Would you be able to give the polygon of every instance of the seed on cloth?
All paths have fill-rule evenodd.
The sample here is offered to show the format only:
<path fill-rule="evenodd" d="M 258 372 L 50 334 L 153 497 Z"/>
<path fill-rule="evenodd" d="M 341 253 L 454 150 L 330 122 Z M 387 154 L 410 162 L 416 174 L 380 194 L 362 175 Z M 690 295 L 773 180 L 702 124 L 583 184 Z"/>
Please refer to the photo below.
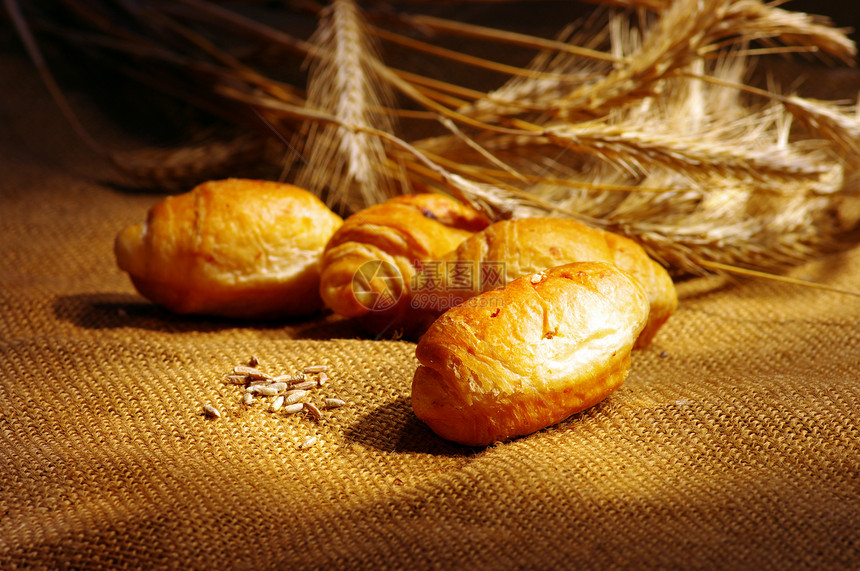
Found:
<path fill-rule="evenodd" d="M 314 388 L 317 388 L 317 382 L 313 380 L 310 380 L 302 382 L 290 386 L 294 390 L 306 390 Z"/>
<path fill-rule="evenodd" d="M 253 379 L 264 379 L 269 380 L 272 378 L 269 374 L 262 371 L 254 367 L 242 366 L 235 366 L 234 369 L 234 374 L 239 375 L 245 375 Z"/>
<path fill-rule="evenodd" d="M 291 390 L 285 394 L 285 404 L 289 405 L 292 404 L 297 403 L 308 394 L 308 390 Z"/>
<path fill-rule="evenodd" d="M 207 417 L 214 418 L 220 418 L 221 414 L 219 410 L 211 404 L 207 404 L 203 406 L 204 413 Z"/>
<path fill-rule="evenodd" d="M 325 365 L 311 365 L 303 367 L 302 371 L 305 373 L 322 373 L 327 372 L 329 366 Z"/>
<path fill-rule="evenodd" d="M 254 394 L 249 392 L 245 392 L 243 396 L 243 400 L 242 401 L 245 406 L 249 406 L 253 405 L 254 401 Z"/>
<path fill-rule="evenodd" d="M 317 436 L 308 436 L 298 447 L 303 450 L 311 448 L 317 444 Z"/>
<path fill-rule="evenodd" d="M 271 404 L 269 408 L 269 412 L 276 412 L 281 409 L 284 404 L 285 400 L 283 395 L 276 398 Z"/>
<path fill-rule="evenodd" d="M 331 409 L 338 408 L 346 405 L 346 402 L 340 399 L 334 398 L 325 398 L 325 404 L 326 408 Z"/>
<path fill-rule="evenodd" d="M 276 388 L 271 385 L 262 386 L 257 389 L 257 394 L 264 396 L 276 396 L 280 391 Z"/>
<path fill-rule="evenodd" d="M 308 413 L 314 420 L 320 420 L 322 414 L 318 407 L 311 403 L 303 402 L 304 408 Z"/>
<path fill-rule="evenodd" d="M 299 412 L 304 409 L 304 403 L 295 403 L 293 404 L 287 405 L 283 407 L 283 412 L 286 414 L 294 414 Z"/>

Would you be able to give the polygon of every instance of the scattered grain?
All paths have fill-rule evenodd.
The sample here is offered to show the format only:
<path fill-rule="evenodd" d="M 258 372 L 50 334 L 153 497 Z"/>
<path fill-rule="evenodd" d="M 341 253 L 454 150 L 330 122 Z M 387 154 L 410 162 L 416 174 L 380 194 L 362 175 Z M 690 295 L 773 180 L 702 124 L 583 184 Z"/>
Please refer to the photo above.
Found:
<path fill-rule="evenodd" d="M 318 440 L 316 436 L 308 436 L 299 446 L 300 450 L 305 450 L 310 448 L 316 445 Z"/>
<path fill-rule="evenodd" d="M 304 403 L 296 403 L 284 406 L 282 410 L 286 414 L 294 414 L 299 412 L 304 409 Z"/>
<path fill-rule="evenodd" d="M 309 380 L 303 382 L 292 385 L 290 389 L 297 390 L 306 390 L 314 388 L 317 388 L 317 381 L 313 380 Z"/>
<path fill-rule="evenodd" d="M 203 405 L 203 411 L 206 416 L 212 418 L 221 418 L 221 413 L 217 408 L 210 404 Z"/>
<path fill-rule="evenodd" d="M 285 395 L 285 404 L 292 404 L 297 403 L 308 394 L 308 390 L 290 390 Z"/>
<path fill-rule="evenodd" d="M 278 396 L 271 404 L 269 408 L 269 412 L 276 412 L 281 409 L 285 401 L 284 396 Z"/>
<path fill-rule="evenodd" d="M 306 412 L 315 420 L 320 420 L 322 416 L 320 409 L 313 404 L 308 402 L 304 402 L 303 405 Z"/>
<path fill-rule="evenodd" d="M 325 404 L 326 408 L 331 409 L 339 408 L 346 405 L 346 402 L 340 399 L 336 398 L 325 398 Z"/>
<path fill-rule="evenodd" d="M 328 365 L 311 365 L 303 367 L 302 371 L 305 373 L 323 373 L 328 371 Z"/>
<path fill-rule="evenodd" d="M 252 379 L 260 379 L 269 380 L 272 378 L 269 374 L 262 371 L 254 367 L 242 366 L 235 366 L 234 369 L 234 374 L 241 375 L 245 375 Z"/>

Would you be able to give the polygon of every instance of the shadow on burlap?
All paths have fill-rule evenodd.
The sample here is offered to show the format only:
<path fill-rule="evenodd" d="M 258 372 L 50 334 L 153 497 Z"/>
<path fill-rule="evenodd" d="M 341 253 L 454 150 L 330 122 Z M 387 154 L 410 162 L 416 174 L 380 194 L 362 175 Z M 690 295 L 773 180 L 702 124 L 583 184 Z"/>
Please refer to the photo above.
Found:
<path fill-rule="evenodd" d="M 366 339 L 353 324 L 326 315 L 310 322 L 263 324 L 171 316 L 140 299 L 112 262 L 112 238 L 122 226 L 140 220 L 157 197 L 116 192 L 90 178 L 102 168 L 66 128 L 22 60 L 5 57 L 2 84 L 0 210 L 0 464 L 0 567 L 273 568 L 690 568 L 855 568 L 860 566 L 860 304 L 855 298 L 761 281 L 732 284 L 713 279 L 681 283 L 682 306 L 651 347 L 636 354 L 628 382 L 602 404 L 532 436 L 478 450 L 437 439 L 410 411 L 410 382 L 416 364 L 413 343 Z M 286 373 L 307 364 L 328 364 L 332 379 L 314 398 L 339 397 L 350 404 L 316 421 L 241 406 L 240 388 L 223 383 L 228 372 L 253 354 L 269 372 Z M 836 287 L 859 289 L 860 251 L 854 250 L 797 269 L 794 275 L 817 277 Z M 221 419 L 205 419 L 201 407 L 209 402 L 222 411 Z M 309 435 L 319 438 L 314 448 L 298 449 Z"/>

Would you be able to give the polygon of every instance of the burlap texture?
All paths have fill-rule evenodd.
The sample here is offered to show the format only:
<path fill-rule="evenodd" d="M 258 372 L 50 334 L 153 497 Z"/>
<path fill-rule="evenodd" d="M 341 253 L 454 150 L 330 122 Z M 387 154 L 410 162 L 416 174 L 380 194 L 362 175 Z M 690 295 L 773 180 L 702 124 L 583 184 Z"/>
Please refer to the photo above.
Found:
<path fill-rule="evenodd" d="M 326 317 L 311 322 L 264 324 L 174 317 L 144 302 L 114 265 L 111 242 L 121 226 L 141 220 L 157 197 L 119 192 L 99 182 L 104 165 L 75 139 L 22 58 L 3 56 L 0 77 L 0 367 L 0 567 L 153 568 L 646 568 L 847 569 L 860 567 L 860 304 L 856 298 L 763 281 L 731 283 L 715 279 L 680 283 L 681 306 L 651 348 L 635 353 L 632 373 L 623 387 L 603 403 L 535 435 L 483 449 L 464 448 L 441 441 L 412 415 L 409 386 L 416 363 L 413 343 L 365 339 L 353 325 Z M 266 370 L 283 374 L 307 363 L 329 364 L 332 381 L 317 394 L 348 400 L 349 407 L 327 413 L 323 423 L 241 406 L 239 387 L 224 384 L 225 375 L 255 354 Z M 801 267 L 794 274 L 843 288 L 860 289 L 860 249 Z M 94 119 L 99 135 L 122 143 L 122 135 Z M 221 419 L 205 419 L 201 407 L 210 402 L 222 411 Z M 298 445 L 310 434 L 320 438 L 315 448 L 299 450 Z M 76 100 L 85 116 L 97 112 Z"/>

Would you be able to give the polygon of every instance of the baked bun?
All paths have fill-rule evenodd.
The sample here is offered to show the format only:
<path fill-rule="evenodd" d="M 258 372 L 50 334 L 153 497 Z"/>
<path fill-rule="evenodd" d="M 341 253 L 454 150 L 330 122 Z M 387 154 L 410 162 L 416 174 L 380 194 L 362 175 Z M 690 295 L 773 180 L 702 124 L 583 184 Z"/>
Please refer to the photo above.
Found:
<path fill-rule="evenodd" d="M 202 183 L 187 193 L 167 198 L 150 209 L 146 223 L 126 227 L 115 239 L 115 253 L 118 266 L 129 274 L 134 285 L 143 296 L 171 311 L 182 314 L 202 314 L 242 318 L 280 318 L 309 315 L 322 307 L 319 291 L 319 261 L 326 242 L 342 223 L 341 219 L 312 194 L 293 185 L 257 180 L 227 179 Z"/>
<path fill-rule="evenodd" d="M 336 313 L 351 318 L 359 318 L 366 329 L 375 334 L 400 332 L 408 336 L 415 331 L 423 331 L 436 315 L 411 306 L 410 284 L 415 273 L 415 264 L 427 260 L 438 260 L 465 239 L 488 225 L 490 221 L 477 211 L 445 195 L 427 193 L 399 196 L 365 209 L 347 218 L 328 243 L 323 256 L 320 292 L 325 304 Z"/>
<path fill-rule="evenodd" d="M 601 401 L 622 384 L 630 368 L 632 346 L 647 320 L 650 303 L 637 281 L 609 263 L 585 262 L 561 266 L 516 279 L 503 288 L 483 293 L 444 313 L 423 336 L 415 349 L 419 365 L 412 384 L 412 404 L 415 414 L 442 438 L 467 445 L 480 446 L 529 434 L 556 423 Z"/>
<path fill-rule="evenodd" d="M 618 234 L 589 227 L 570 219 L 536 217 L 497 222 L 467 239 L 445 258 L 449 260 L 470 261 L 478 265 L 474 275 L 480 275 L 480 265 L 489 262 L 502 263 L 507 281 L 556 266 L 579 261 L 601 261 L 611 263 L 628 273 L 640 282 L 650 301 L 650 311 L 648 323 L 637 341 L 636 347 L 646 347 L 660 328 L 669 318 L 677 307 L 677 295 L 671 278 L 664 268 L 649 257 L 643 248 L 631 240 Z M 484 284 L 476 278 L 471 289 L 462 292 L 464 297 L 475 295 L 498 284 Z"/>

